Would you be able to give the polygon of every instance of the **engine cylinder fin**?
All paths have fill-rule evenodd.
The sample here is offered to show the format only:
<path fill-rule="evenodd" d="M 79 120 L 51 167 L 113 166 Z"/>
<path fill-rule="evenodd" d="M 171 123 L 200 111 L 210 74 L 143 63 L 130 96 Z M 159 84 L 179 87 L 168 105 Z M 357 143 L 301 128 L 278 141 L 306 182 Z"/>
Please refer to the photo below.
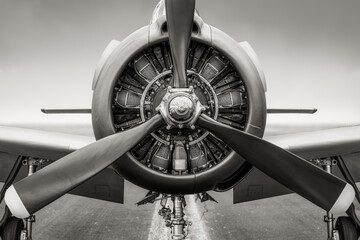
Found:
<path fill-rule="evenodd" d="M 208 161 L 206 157 L 206 151 L 202 144 L 198 143 L 191 146 L 190 147 L 190 160 L 191 170 L 193 173 L 197 172 L 206 168 L 207 166 Z"/>
<path fill-rule="evenodd" d="M 219 118 L 220 117 L 223 119 L 225 119 L 235 123 L 237 123 L 242 127 L 238 127 L 238 129 L 244 129 L 245 123 L 245 116 L 242 114 L 219 114 Z"/>
<path fill-rule="evenodd" d="M 121 90 L 120 90 L 116 93 L 115 100 L 116 104 L 123 108 L 139 108 L 140 104 L 141 95 L 138 94 L 131 91 Z"/>
<path fill-rule="evenodd" d="M 227 115 L 240 114 L 245 115 L 247 112 L 247 108 L 243 106 L 239 107 L 241 108 L 237 107 L 229 107 L 231 108 L 227 107 L 226 108 L 224 107 L 219 107 L 219 115 Z"/>
<path fill-rule="evenodd" d="M 206 49 L 199 60 L 195 68 L 197 72 L 202 73 L 202 69 L 204 68 L 206 60 L 207 60 L 209 56 L 211 56 L 213 50 L 212 47 L 207 47 Z"/>
<path fill-rule="evenodd" d="M 166 69 L 170 70 L 171 66 L 172 66 L 172 62 L 171 57 L 169 53 L 169 48 L 170 48 L 168 44 L 165 41 L 162 45 L 162 50 L 165 61 Z"/>
<path fill-rule="evenodd" d="M 236 82 L 240 84 L 239 80 L 235 72 L 233 72 L 233 69 L 229 67 L 228 67 L 220 74 L 211 81 L 212 86 L 217 89 L 232 83 Z"/>
<path fill-rule="evenodd" d="M 221 77 L 221 73 L 226 69 L 229 62 L 228 60 L 223 58 L 225 56 L 220 56 L 220 54 L 219 53 L 214 51 L 214 52 L 208 60 L 206 60 L 206 62 L 201 72 L 201 75 L 209 81 L 211 82 L 213 79 L 220 75 Z"/>
<path fill-rule="evenodd" d="M 119 123 L 116 123 L 114 124 L 116 129 L 120 129 L 122 131 L 135 126 L 141 123 L 142 121 L 140 117 L 137 118 L 123 122 Z"/>
<path fill-rule="evenodd" d="M 240 92 L 244 91 L 242 90 L 244 89 L 242 84 L 237 82 L 233 82 L 222 86 L 215 89 L 216 94 L 219 95 L 220 95 L 233 90 Z"/>
<path fill-rule="evenodd" d="M 163 68 L 160 63 L 158 59 L 155 55 L 153 51 L 153 49 L 148 49 L 146 52 L 149 57 L 151 60 L 157 72 L 157 73 L 161 73 L 163 70 Z"/>
<path fill-rule="evenodd" d="M 155 140 L 153 144 L 151 146 L 147 152 L 145 156 L 145 157 L 140 161 L 144 164 L 148 166 L 151 166 L 151 161 L 154 155 L 158 149 L 161 145 L 161 143 L 160 142 Z"/>
<path fill-rule="evenodd" d="M 206 50 L 206 47 L 205 46 L 200 44 L 201 45 L 195 46 L 194 53 L 194 57 L 193 57 L 191 69 L 196 70 L 197 70 L 196 66 L 197 66 L 199 61 Z"/>
<path fill-rule="evenodd" d="M 161 144 L 160 146 L 152 157 L 152 160 L 151 160 L 153 168 L 163 172 L 165 172 L 168 170 L 170 157 L 171 153 L 170 147 L 169 145 Z"/>
<path fill-rule="evenodd" d="M 125 114 L 114 115 L 114 120 L 116 124 L 120 124 L 130 121 L 137 119 L 140 117 L 139 114 L 129 114 L 123 115 Z"/>
<path fill-rule="evenodd" d="M 194 58 L 195 51 L 197 47 L 197 46 L 196 42 L 191 42 L 190 46 L 189 51 L 187 62 L 187 67 L 188 69 L 192 69 Z"/>
<path fill-rule="evenodd" d="M 213 152 L 213 150 L 210 146 L 209 144 L 212 144 L 206 139 L 204 139 L 203 143 L 207 151 L 206 151 L 208 155 L 212 161 L 213 164 L 217 164 L 219 162 L 218 158 L 216 158 Z"/>
<path fill-rule="evenodd" d="M 243 126 L 242 124 L 235 121 L 233 120 L 235 119 L 227 117 L 221 116 L 219 116 L 218 121 L 231 126 L 238 129 L 242 129 L 244 128 L 244 124 Z"/>
<path fill-rule="evenodd" d="M 146 54 L 141 54 L 135 58 L 134 63 L 134 67 L 136 72 L 142 77 L 149 82 L 150 81 L 155 78 L 158 74 L 154 66 L 152 61 L 150 60 Z"/>
<path fill-rule="evenodd" d="M 117 115 L 126 115 L 131 114 L 129 115 L 134 114 L 139 114 L 139 109 L 135 108 L 115 108 L 113 111 L 114 116 Z"/>
<path fill-rule="evenodd" d="M 230 150 L 230 148 L 218 138 L 212 134 L 209 134 L 207 137 L 208 140 L 212 143 L 218 148 L 222 151 L 222 153 L 226 155 Z"/>
<path fill-rule="evenodd" d="M 221 72 L 220 72 L 214 77 L 210 80 L 211 85 L 215 87 L 218 83 L 224 81 L 229 73 L 230 73 L 234 70 L 228 65 L 224 67 Z"/>
<path fill-rule="evenodd" d="M 163 55 L 162 50 L 160 46 L 156 46 L 158 47 L 154 47 L 153 50 L 154 53 L 156 57 L 159 62 L 160 65 L 162 69 L 161 73 L 162 72 L 166 70 L 166 67 Z"/>
<path fill-rule="evenodd" d="M 132 67 L 128 65 L 126 69 L 125 70 L 126 74 L 127 73 L 134 78 L 137 82 L 143 86 L 147 86 L 148 82 L 144 79 L 138 75 Z"/>
<path fill-rule="evenodd" d="M 232 90 L 233 91 L 227 91 L 220 94 L 218 94 L 219 106 L 224 107 L 230 107 L 241 106 L 245 104 L 244 101 L 244 99 L 241 92 Z"/>
<path fill-rule="evenodd" d="M 204 141 L 209 150 L 210 156 L 212 156 L 216 162 L 220 162 L 223 157 L 226 153 L 217 145 L 208 138 L 205 138 Z"/>
<path fill-rule="evenodd" d="M 153 145 L 156 141 L 151 135 L 145 138 L 139 143 L 131 150 L 132 154 L 138 159 L 144 159 L 147 154 Z"/>
<path fill-rule="evenodd" d="M 118 82 L 120 82 L 117 84 L 125 83 L 129 85 L 131 85 L 135 87 L 140 89 L 144 89 L 144 85 L 140 82 L 135 79 L 130 73 L 131 72 L 125 71 L 123 75 L 120 78 Z"/>

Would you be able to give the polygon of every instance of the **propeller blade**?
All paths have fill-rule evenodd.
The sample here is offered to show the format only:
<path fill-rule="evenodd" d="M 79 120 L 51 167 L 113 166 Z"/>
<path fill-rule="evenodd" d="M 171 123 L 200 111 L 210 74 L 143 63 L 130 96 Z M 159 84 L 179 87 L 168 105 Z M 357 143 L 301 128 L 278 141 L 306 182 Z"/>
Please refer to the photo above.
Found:
<path fill-rule="evenodd" d="M 352 203 L 355 195 L 353 187 L 342 180 L 328 173 L 299 157 L 262 139 L 218 122 L 203 114 L 197 120 L 197 125 L 206 129 L 221 139 L 235 151 L 249 162 L 262 171 L 288 188 L 325 210 L 334 213 L 344 213 Z"/>
<path fill-rule="evenodd" d="M 166 15 L 167 21 L 167 26 L 169 37 L 170 46 L 172 55 L 173 65 L 173 71 L 174 87 L 181 88 L 187 87 L 187 81 L 186 64 L 187 56 L 193 25 L 194 14 L 195 8 L 195 0 L 165 0 Z"/>
<path fill-rule="evenodd" d="M 114 134 L 86 146 L 60 159 L 32 175 L 10 186 L 5 195 L 5 201 L 13 215 L 19 218 L 25 218 L 42 208 L 71 190 L 96 174 L 108 166 L 128 151 L 144 137 L 165 124 L 160 113 L 142 124 L 128 130 Z"/>

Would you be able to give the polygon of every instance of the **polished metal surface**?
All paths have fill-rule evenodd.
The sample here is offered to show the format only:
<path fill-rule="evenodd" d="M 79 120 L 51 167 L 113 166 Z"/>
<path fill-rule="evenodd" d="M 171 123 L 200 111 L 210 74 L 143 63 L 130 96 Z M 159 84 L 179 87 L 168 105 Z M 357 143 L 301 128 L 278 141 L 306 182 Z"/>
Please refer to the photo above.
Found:
<path fill-rule="evenodd" d="M 198 97 L 195 93 L 194 89 L 192 86 L 188 88 L 174 88 L 168 87 L 167 92 L 163 98 L 160 104 L 156 109 L 156 111 L 159 111 L 168 125 L 167 128 L 169 130 L 172 128 L 179 128 L 177 129 L 188 128 L 195 129 L 195 124 L 197 120 L 201 113 L 210 108 L 209 106 L 206 107 L 201 104 Z"/>
<path fill-rule="evenodd" d="M 176 96 L 170 100 L 168 107 L 168 113 L 169 111 L 171 117 L 178 122 L 189 120 L 192 116 L 194 112 L 195 108 L 193 101 L 187 96 Z"/>

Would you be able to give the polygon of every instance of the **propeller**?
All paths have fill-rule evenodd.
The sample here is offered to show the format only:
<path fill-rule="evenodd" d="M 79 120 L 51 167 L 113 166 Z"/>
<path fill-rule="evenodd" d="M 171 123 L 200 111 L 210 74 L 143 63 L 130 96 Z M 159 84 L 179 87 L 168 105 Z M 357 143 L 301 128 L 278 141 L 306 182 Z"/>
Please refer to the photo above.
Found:
<path fill-rule="evenodd" d="M 195 7 L 195 0 L 165 0 L 166 15 L 167 21 L 167 26 L 169 37 L 170 46 L 172 55 L 173 65 L 173 75 L 174 87 L 179 88 L 184 88 L 188 86 L 187 82 L 186 63 L 188 50 L 192 31 L 194 15 Z"/>
<path fill-rule="evenodd" d="M 283 185 L 327 211 L 334 213 L 344 213 L 349 207 L 354 199 L 355 193 L 353 187 L 342 180 L 313 165 L 307 161 L 297 156 L 262 139 L 218 122 L 207 116 L 202 114 L 197 121 L 197 125 L 211 132 L 222 140 L 241 156 L 256 167 Z"/>
<path fill-rule="evenodd" d="M 135 127 L 128 130 L 111 135 L 84 147 L 60 159 L 32 175 L 10 186 L 5 195 L 5 201 L 13 215 L 19 218 L 25 218 L 42 208 L 98 173 L 115 161 L 133 147 L 143 138 L 164 125 L 164 121 L 159 113 L 147 121 Z"/>

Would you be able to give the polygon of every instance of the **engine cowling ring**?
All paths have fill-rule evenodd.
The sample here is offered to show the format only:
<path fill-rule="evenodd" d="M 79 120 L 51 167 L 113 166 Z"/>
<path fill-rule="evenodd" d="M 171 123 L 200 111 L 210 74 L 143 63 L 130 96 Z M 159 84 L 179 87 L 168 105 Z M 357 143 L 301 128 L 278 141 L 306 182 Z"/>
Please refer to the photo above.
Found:
<path fill-rule="evenodd" d="M 129 36 L 116 46 L 105 62 L 100 72 L 94 92 L 92 110 L 92 115 L 94 131 L 96 139 L 102 138 L 116 132 L 112 115 L 112 94 L 115 83 L 125 68 L 129 61 L 135 57 L 138 53 L 148 47 L 163 41 L 166 41 L 168 37 L 167 33 L 163 31 L 164 18 L 161 18 L 149 26 L 140 29 Z M 128 180 L 142 187 L 160 192 L 169 193 L 187 194 L 206 191 L 215 189 L 217 184 L 222 181 L 235 174 L 246 175 L 250 168 L 243 165 L 250 165 L 234 152 L 231 152 L 224 160 L 214 167 L 202 172 L 181 176 L 161 173 L 147 167 L 140 163 L 129 153 L 126 154 L 115 162 L 112 166 L 116 171 Z M 224 33 L 215 28 L 203 23 L 197 15 L 195 21 L 198 27 L 198 31 L 193 33 L 192 39 L 217 49 L 229 59 L 242 77 L 248 93 L 249 108 L 248 117 L 244 131 L 262 138 L 266 120 L 266 107 L 264 87 L 256 67 L 247 54 L 234 40 Z M 247 169 L 244 172 L 236 173 L 240 169 Z"/>

